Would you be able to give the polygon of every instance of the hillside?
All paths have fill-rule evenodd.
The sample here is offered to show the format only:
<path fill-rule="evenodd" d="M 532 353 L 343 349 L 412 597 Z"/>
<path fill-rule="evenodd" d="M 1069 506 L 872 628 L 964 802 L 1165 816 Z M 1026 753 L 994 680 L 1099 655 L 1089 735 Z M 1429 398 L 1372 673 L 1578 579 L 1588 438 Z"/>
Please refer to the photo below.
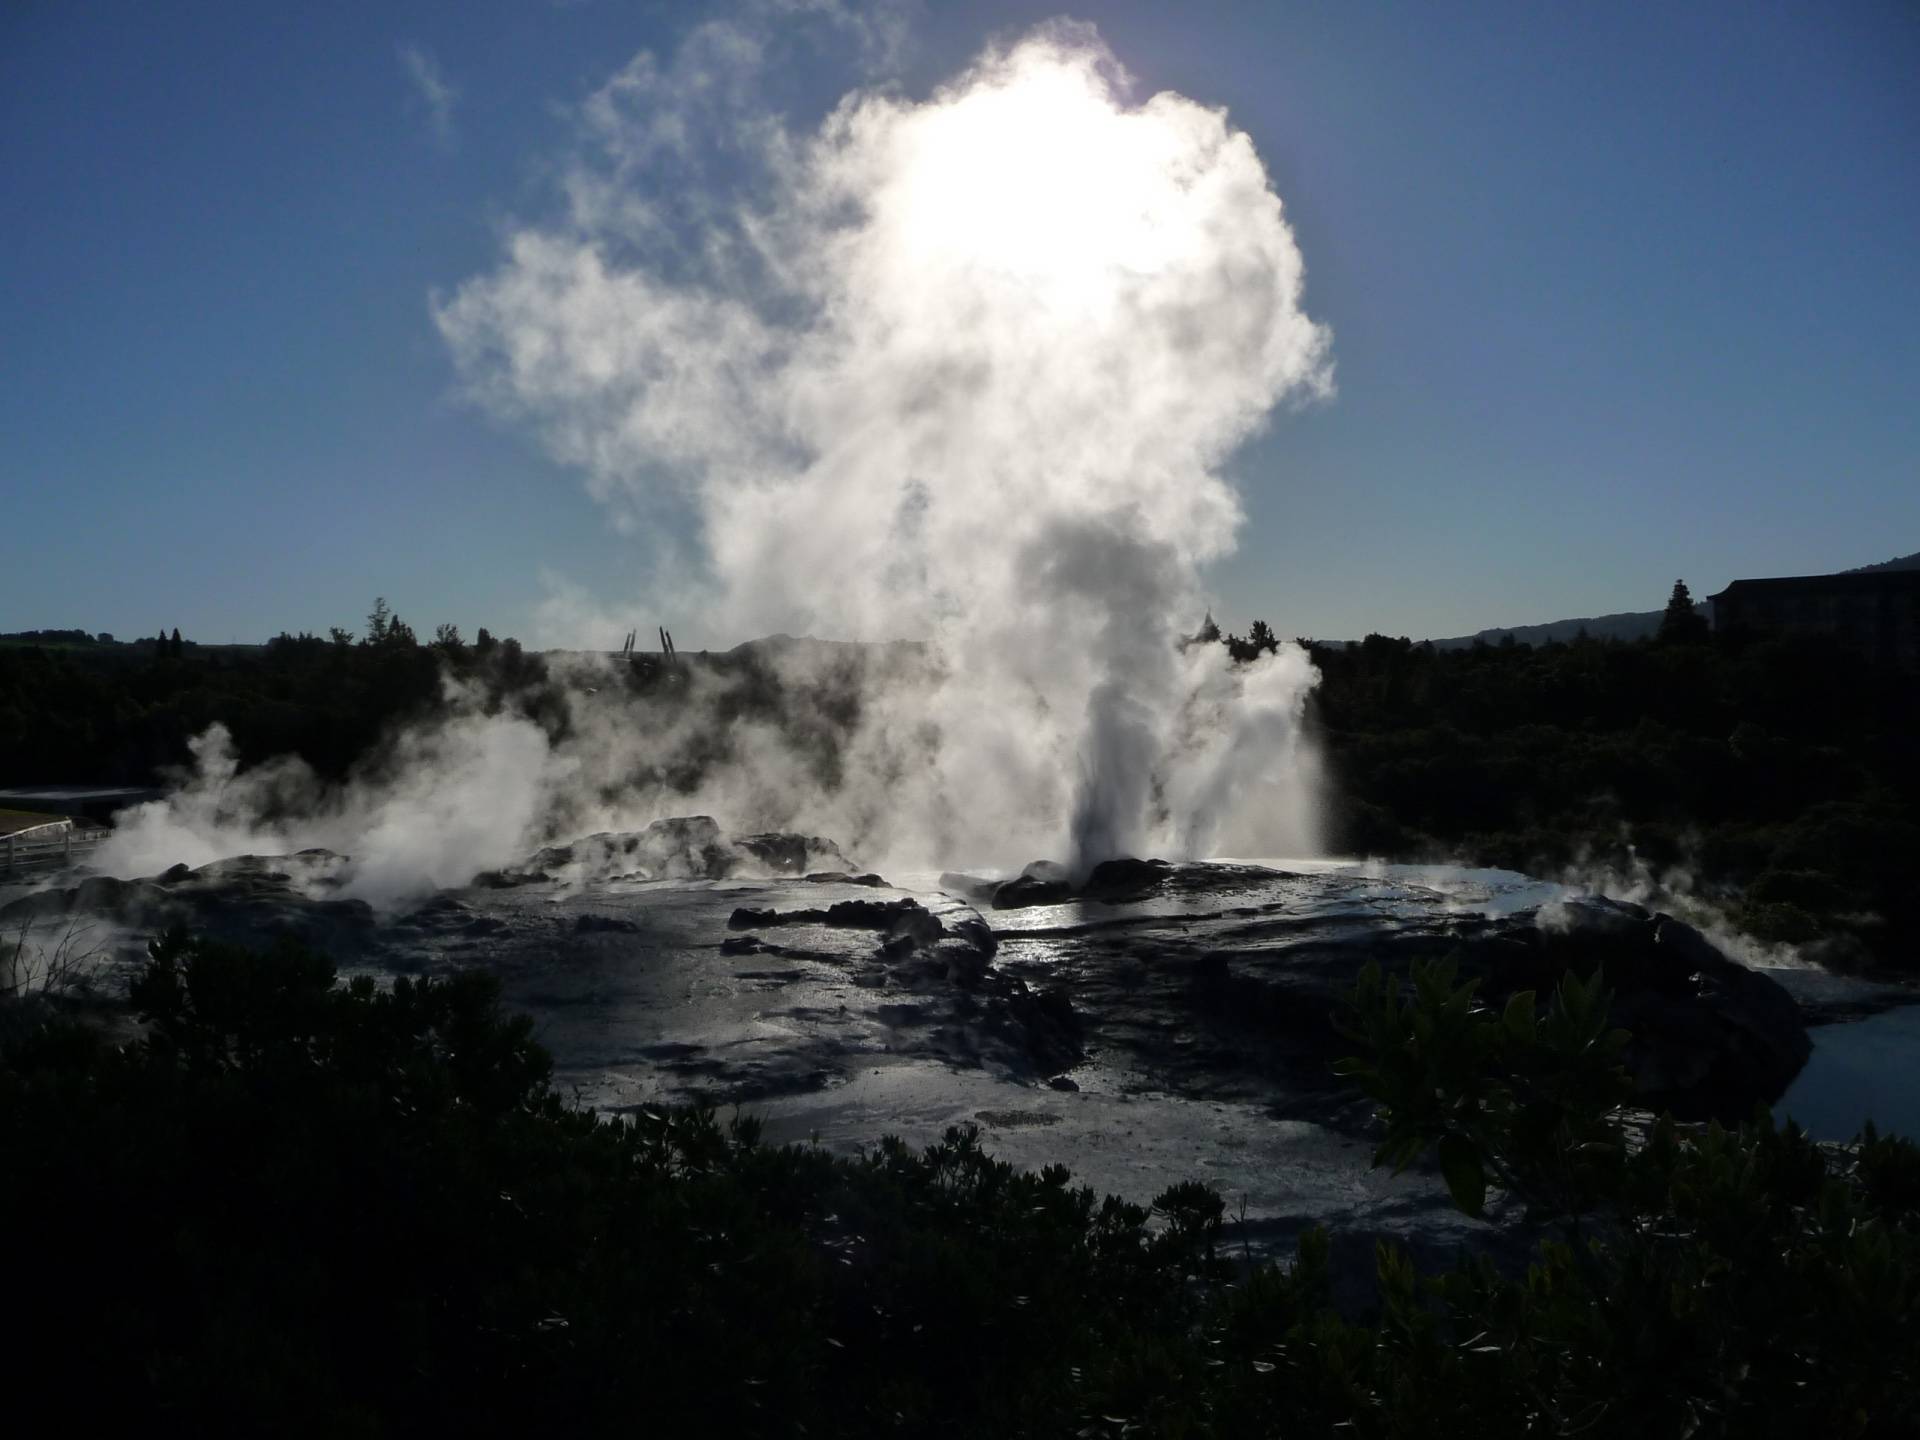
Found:
<path fill-rule="evenodd" d="M 1469 648 L 1476 643 L 1499 644 L 1510 635 L 1516 643 L 1536 645 L 1551 642 L 1570 642 L 1583 630 L 1592 638 L 1629 641 L 1651 637 L 1657 632 L 1663 613 L 1662 609 L 1643 612 L 1626 612 L 1518 626 L 1488 628 L 1471 635 L 1431 639 L 1437 649 Z M 1859 574 L 1920 569 L 1920 552 L 1836 573 Z M 1710 619 L 1710 605 L 1702 600 L 1695 607 L 1697 613 Z"/>
<path fill-rule="evenodd" d="M 1920 569 L 1920 551 L 1908 555 L 1894 558 L 1880 563 L 1860 567 L 1841 573 L 1873 573 L 1895 571 L 1904 571 Z"/>
<path fill-rule="evenodd" d="M 1510 636 L 1518 644 L 1536 645 L 1552 642 L 1572 642 L 1583 629 L 1590 638 L 1632 641 L 1651 637 L 1657 632 L 1664 611 L 1655 610 L 1646 612 L 1623 612 L 1591 617 L 1574 618 L 1536 624 L 1485 629 L 1472 635 L 1434 639 L 1430 642 L 1438 649 L 1466 649 L 1477 643 L 1500 644 Z M 1696 603 L 1695 611 L 1704 617 L 1710 617 L 1710 608 L 1705 601 Z"/>

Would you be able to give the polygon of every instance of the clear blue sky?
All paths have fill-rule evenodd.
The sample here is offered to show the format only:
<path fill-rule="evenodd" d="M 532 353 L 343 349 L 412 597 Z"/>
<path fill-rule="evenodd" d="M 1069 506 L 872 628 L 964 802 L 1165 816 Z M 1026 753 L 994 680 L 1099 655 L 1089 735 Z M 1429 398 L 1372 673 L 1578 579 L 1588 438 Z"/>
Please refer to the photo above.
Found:
<path fill-rule="evenodd" d="M 1675 575 L 1703 594 L 1738 576 L 1840 569 L 1920 547 L 1920 5 L 1194 4 L 1082 5 L 1140 84 L 1225 106 L 1263 154 L 1307 258 L 1307 310 L 1334 328 L 1339 397 L 1287 416 L 1233 465 L 1251 516 L 1240 554 L 1215 574 L 1225 624 L 1266 616 L 1286 635 L 1442 634 L 1661 604 Z M 505 219 L 548 211 L 568 110 L 641 49 L 668 51 L 702 11 L 662 3 L 100 4 L 23 0 L 0 14 L 0 630 L 75 625 L 133 635 L 173 626 L 207 642 L 358 623 L 378 592 L 411 621 L 525 632 L 548 573 L 617 594 L 643 554 L 533 441 L 461 402 L 428 298 L 494 265 Z M 903 84 L 920 94 L 1001 33 L 1062 13 L 1053 6 L 930 5 L 913 14 Z M 797 105 L 823 108 L 842 88 L 827 68 L 785 77 Z M 454 93 L 438 116 L 420 80 L 423 63 Z"/>

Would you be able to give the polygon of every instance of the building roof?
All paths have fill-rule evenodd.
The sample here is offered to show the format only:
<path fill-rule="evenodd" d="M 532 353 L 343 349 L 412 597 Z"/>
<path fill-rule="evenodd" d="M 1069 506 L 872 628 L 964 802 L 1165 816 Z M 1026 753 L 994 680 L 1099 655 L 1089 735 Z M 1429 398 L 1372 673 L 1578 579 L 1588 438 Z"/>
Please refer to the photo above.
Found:
<path fill-rule="evenodd" d="M 1722 591 L 1708 597 L 1713 601 L 1731 595 L 1766 591 L 1778 593 L 1882 593 L 1887 591 L 1920 590 L 1920 569 L 1891 571 L 1853 572 L 1821 575 L 1743 579 L 1733 581 Z"/>

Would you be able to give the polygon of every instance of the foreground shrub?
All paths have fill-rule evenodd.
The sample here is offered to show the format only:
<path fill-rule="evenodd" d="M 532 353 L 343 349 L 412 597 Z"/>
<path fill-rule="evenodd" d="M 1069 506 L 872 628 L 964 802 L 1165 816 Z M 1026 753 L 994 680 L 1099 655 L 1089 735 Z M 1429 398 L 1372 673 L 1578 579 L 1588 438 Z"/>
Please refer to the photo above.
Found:
<path fill-rule="evenodd" d="M 1154 1226 L 1146 1209 L 1071 1188 L 1064 1170 L 1019 1175 L 958 1130 L 922 1154 L 889 1140 L 862 1161 L 758 1145 L 750 1120 L 722 1128 L 708 1112 L 663 1111 L 604 1121 L 560 1102 L 526 1019 L 503 1017 L 490 978 L 336 984 L 330 963 L 291 946 L 261 956 L 177 934 L 158 943 L 132 998 L 149 1023 L 145 1039 L 117 1049 L 79 1028 L 45 1028 L 11 1048 L 0 1071 L 0 1149 L 11 1161 L 0 1207 L 16 1242 L 7 1302 L 22 1324 L 14 1375 L 77 1421 L 168 1417 L 190 1429 L 394 1433 L 552 1428 L 593 1433 L 680 1422 L 723 1434 L 1059 1432 L 1083 1424 L 1094 1396 L 1157 1391 L 1155 1338 L 1187 1333 L 1220 1221 L 1220 1201 L 1196 1186 L 1169 1192 Z"/>
<path fill-rule="evenodd" d="M 1499 1014 L 1474 1004 L 1475 981 L 1457 985 L 1451 964 L 1417 966 L 1404 987 L 1369 967 L 1352 995 L 1347 1030 L 1368 1054 L 1341 1067 L 1380 1103 L 1385 1135 L 1379 1158 L 1399 1165 L 1431 1153 L 1461 1207 L 1478 1214 L 1495 1191 L 1561 1231 L 1520 1284 L 1477 1264 L 1428 1285 L 1435 1308 L 1423 1321 L 1457 1343 L 1446 1372 L 1459 1381 L 1481 1370 L 1473 1401 L 1521 1433 L 1904 1435 L 1920 1430 L 1920 1149 L 1867 1129 L 1850 1148 L 1817 1145 L 1791 1123 L 1778 1130 L 1764 1114 L 1735 1132 L 1713 1125 L 1685 1132 L 1669 1119 L 1637 1124 L 1622 1107 L 1631 1087 L 1617 1060 L 1627 1038 L 1606 1026 L 1610 1003 L 1601 976 L 1566 979 L 1546 1004 L 1522 991 Z"/>
<path fill-rule="evenodd" d="M 1294 1266 L 1234 1272 L 1216 1255 L 1223 1205 L 1198 1184 L 1169 1189 L 1150 1210 L 1074 1187 L 1060 1167 L 1024 1175 L 984 1154 L 970 1130 L 919 1153 L 889 1139 L 858 1160 L 757 1144 L 754 1124 L 676 1110 L 601 1119 L 561 1103 L 526 1020 L 503 1016 L 488 978 L 337 984 L 328 962 L 293 947 L 258 956 L 177 933 L 158 943 L 134 994 L 146 1034 L 120 1047 L 75 1025 L 41 1026 L 0 1053 L 0 1220 L 6 1223 L 14 1417 L 57 1416 L 61 1428 L 252 1434 L 615 1433 L 686 1428 L 723 1435 L 1238 1436 L 1274 1433 L 1409 1435 L 1905 1434 L 1914 1423 L 1915 1222 L 1920 1162 L 1912 1146 L 1872 1136 L 1840 1158 L 1793 1133 L 1658 1130 L 1636 1148 L 1619 1121 L 1600 989 L 1573 982 L 1538 1017 L 1518 1005 L 1491 1017 L 1443 971 L 1420 971 L 1411 1000 L 1374 977 L 1356 994 L 1353 1027 L 1369 1052 L 1356 1068 L 1388 1114 L 1386 1159 L 1407 1160 L 1431 1146 L 1467 1209 L 1509 1192 L 1569 1227 L 1520 1278 L 1477 1261 L 1432 1278 L 1382 1249 L 1376 1312 L 1344 1318 L 1331 1308 L 1327 1237 L 1310 1233 Z"/>

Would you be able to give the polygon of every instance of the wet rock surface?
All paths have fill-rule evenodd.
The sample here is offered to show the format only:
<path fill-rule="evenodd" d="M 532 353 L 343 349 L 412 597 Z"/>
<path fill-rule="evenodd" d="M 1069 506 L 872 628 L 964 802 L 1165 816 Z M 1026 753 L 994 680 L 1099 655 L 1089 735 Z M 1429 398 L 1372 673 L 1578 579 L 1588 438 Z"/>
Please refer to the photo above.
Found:
<path fill-rule="evenodd" d="M 1598 969 L 1614 993 L 1613 1022 L 1632 1036 L 1626 1059 L 1640 1097 L 1649 1108 L 1670 1110 L 1682 1119 L 1742 1120 L 1759 1104 L 1771 1104 L 1782 1095 L 1811 1055 L 1812 1043 L 1798 1004 L 1776 980 L 1725 957 L 1700 931 L 1670 916 L 1611 901 L 1591 899 L 1543 907 L 1532 926 L 1521 927 L 1499 950 L 1484 946 L 1469 954 L 1488 963 L 1489 994 L 1498 1001 L 1523 988 L 1545 995 L 1569 969 L 1584 975 Z"/>
<path fill-rule="evenodd" d="M 540 851 L 522 866 L 382 915 L 342 892 L 351 863 L 326 853 L 243 858 L 139 881 L 90 880 L 0 907 L 0 926 L 92 916 L 117 928 L 130 958 L 142 935 L 176 922 L 253 944 L 290 932 L 329 954 L 346 973 L 434 975 L 481 967 L 501 977 L 506 1005 L 532 1014 L 563 1089 L 606 1111 L 686 1101 L 750 1106 L 773 1138 L 854 1147 L 893 1132 L 923 1143 L 954 1122 L 981 1124 L 992 1149 L 1023 1164 L 1065 1163 L 1086 1183 L 1141 1199 L 1182 1178 L 1210 1179 L 1247 1212 L 1250 1240 L 1285 1247 L 1305 1224 L 1338 1219 L 1359 1235 L 1391 1235 L 1430 1253 L 1484 1228 L 1455 1214 L 1433 1176 L 1371 1171 L 1367 1107 L 1329 1068 L 1345 1049 L 1329 1022 L 1340 996 L 1368 960 L 1400 972 L 1417 959 L 1454 955 L 1492 1004 L 1523 988 L 1546 994 L 1562 973 L 1604 967 L 1642 1098 L 1685 1114 L 1739 1115 L 1779 1094 L 1808 1051 L 1798 1005 L 1769 977 L 1734 964 L 1689 926 L 1627 907 L 1568 902 L 1523 877 L 1459 871 L 1443 885 L 1340 869 L 1288 870 L 1243 863 L 1108 862 L 1076 889 L 1059 867 L 1036 865 L 1007 883 L 961 874 L 881 877 L 861 871 L 828 842 L 801 836 L 730 837 L 702 816 Z"/>
<path fill-rule="evenodd" d="M 24 925 L 46 937 L 84 929 L 93 945 L 116 952 L 123 970 L 137 961 L 145 938 L 179 923 L 215 937 L 251 943 L 284 933 L 336 957 L 359 953 L 370 943 L 377 927 L 374 909 L 364 901 L 340 893 L 346 858 L 321 849 L 280 856 L 237 856 L 195 868 L 179 864 L 149 879 L 127 880 L 92 875 L 71 886 L 43 888 L 0 905 L 0 928 L 14 933 Z"/>
<path fill-rule="evenodd" d="M 830 839 L 778 832 L 736 836 L 727 834 L 711 816 L 660 819 L 639 832 L 601 832 L 564 845 L 545 847 L 515 866 L 477 875 L 474 884 L 495 889 L 555 881 L 575 885 L 613 880 L 725 879 L 735 876 L 786 876 L 849 868 L 845 857 Z"/>
<path fill-rule="evenodd" d="M 1602 901 L 1575 901 L 1501 917 L 1463 906 L 1456 897 L 1362 878 L 1295 874 L 1235 865 L 1145 866 L 1128 861 L 1109 879 L 1096 872 L 1073 899 L 997 917 L 1002 969 L 1017 976 L 1043 971 L 1067 993 L 1107 1059 L 1184 1093 L 1231 1100 L 1263 1099 L 1275 1112 L 1329 1120 L 1345 1112 L 1348 1096 L 1328 1068 L 1345 1050 L 1331 1023 L 1342 996 L 1368 961 L 1403 975 L 1415 961 L 1453 958 L 1496 1007 L 1522 989 L 1546 998 L 1564 974 L 1602 971 L 1614 995 L 1613 1022 L 1633 1036 L 1626 1060 L 1642 1103 L 1687 1118 L 1739 1119 L 1781 1095 L 1812 1049 L 1796 1002 L 1775 980 L 1722 956 L 1698 931 L 1672 918 Z"/>

